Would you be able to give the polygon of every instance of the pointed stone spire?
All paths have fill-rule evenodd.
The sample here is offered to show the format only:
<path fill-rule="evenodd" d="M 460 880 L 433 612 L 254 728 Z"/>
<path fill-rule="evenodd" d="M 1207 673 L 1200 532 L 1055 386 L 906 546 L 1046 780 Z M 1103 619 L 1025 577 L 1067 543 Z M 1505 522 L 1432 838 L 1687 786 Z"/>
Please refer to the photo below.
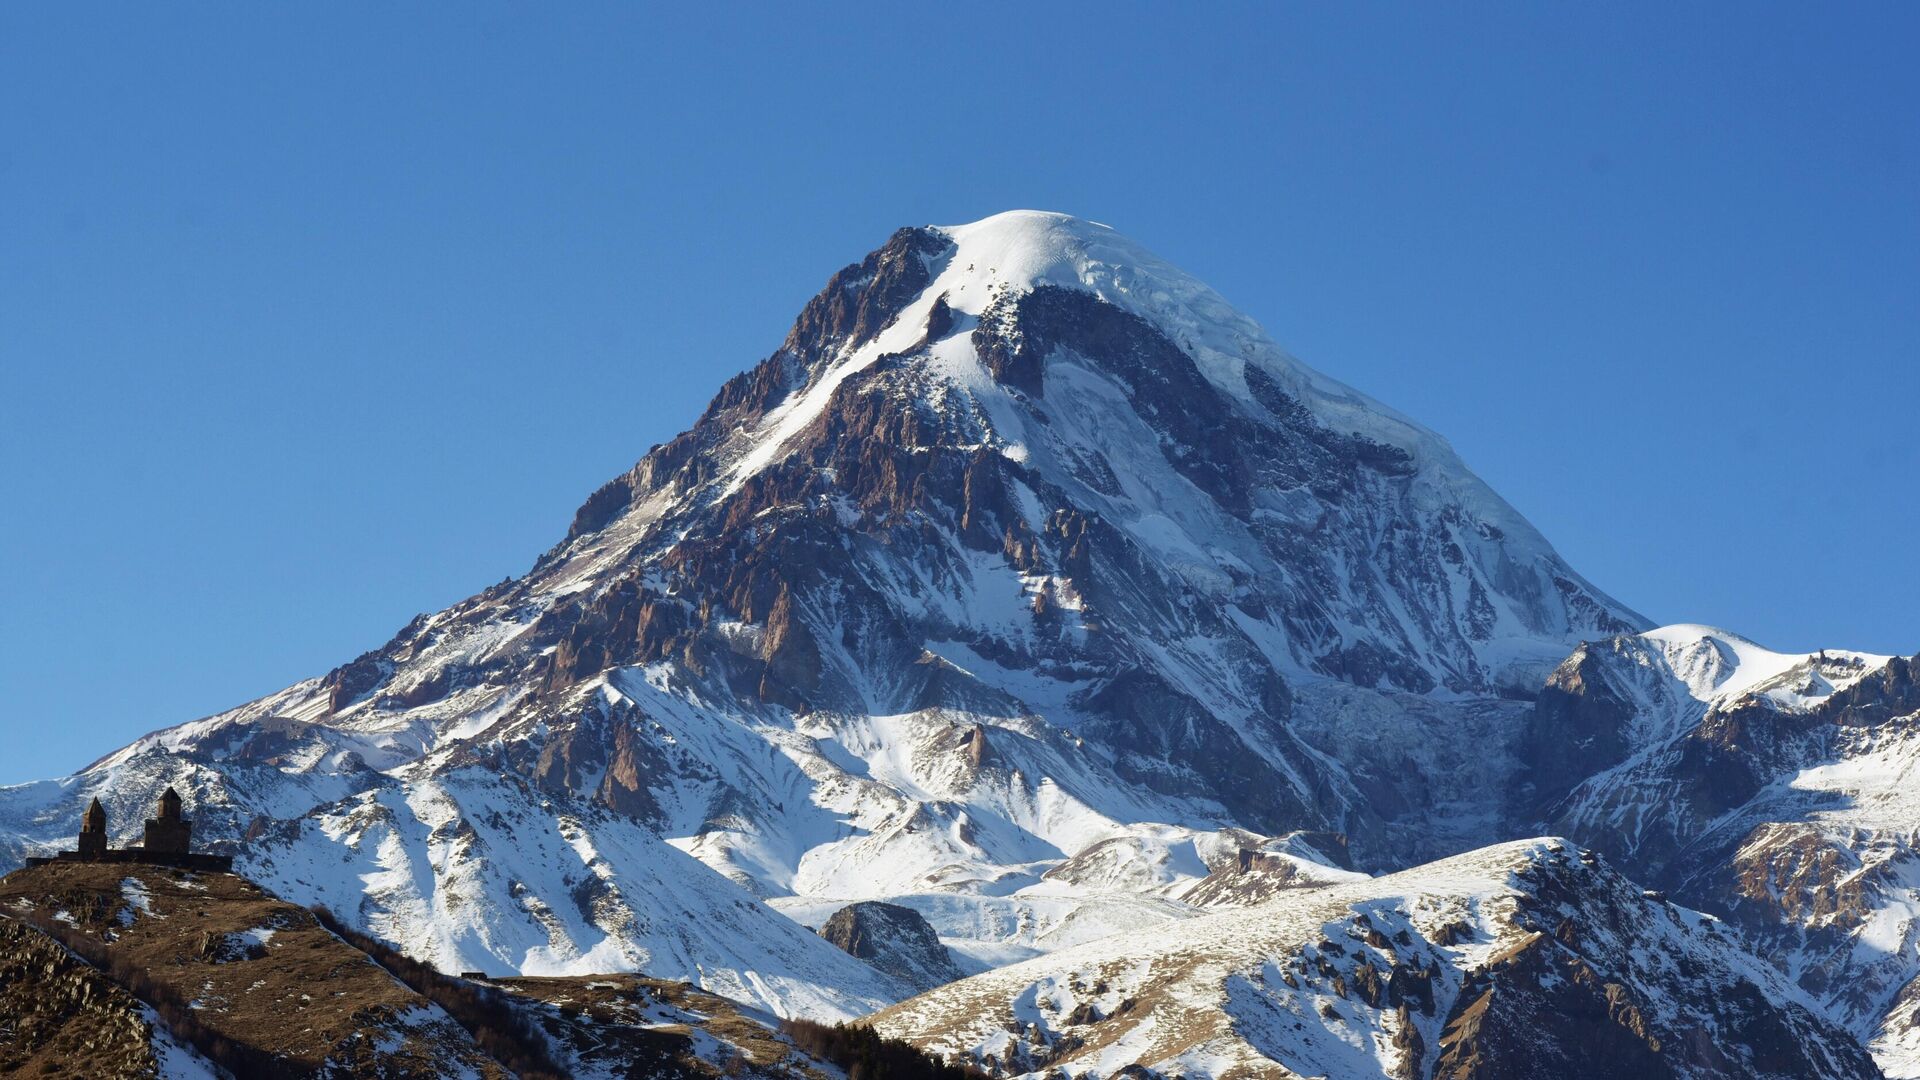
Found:
<path fill-rule="evenodd" d="M 175 789 L 169 787 L 160 798 L 156 817 L 147 821 L 143 847 L 147 852 L 162 854 L 187 854 L 190 849 L 191 823 L 185 820 L 182 813 L 182 799 Z"/>
<path fill-rule="evenodd" d="M 78 848 L 80 855 L 87 856 L 103 854 L 107 848 L 107 829 L 106 812 L 96 795 L 83 815 L 83 824 L 79 835 Z"/>

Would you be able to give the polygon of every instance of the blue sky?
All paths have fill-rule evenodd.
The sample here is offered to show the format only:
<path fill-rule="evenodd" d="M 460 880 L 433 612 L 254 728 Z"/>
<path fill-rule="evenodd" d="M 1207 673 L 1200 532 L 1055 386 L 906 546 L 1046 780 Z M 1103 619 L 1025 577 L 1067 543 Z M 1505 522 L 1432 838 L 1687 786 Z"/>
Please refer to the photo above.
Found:
<path fill-rule="evenodd" d="M 1920 399 L 1920 9 L 1899 6 L 1481 5 L 1471 15 L 1375 5 L 1105 5 L 747 8 L 701 16 L 619 7 L 365 6 L 349 11 L 11 5 L 0 14 L 0 721 L 9 741 L 0 783 L 67 772 L 149 730 L 219 710 L 329 668 L 385 640 L 406 621 L 529 568 L 589 491 L 689 423 L 723 379 L 771 352 L 800 306 L 831 274 L 905 224 L 962 222 L 1015 206 L 1062 210 L 1112 224 L 1215 285 L 1301 358 L 1437 428 L 1590 579 L 1659 621 L 1713 621 L 1776 647 L 1920 651 L 1914 403 Z"/>

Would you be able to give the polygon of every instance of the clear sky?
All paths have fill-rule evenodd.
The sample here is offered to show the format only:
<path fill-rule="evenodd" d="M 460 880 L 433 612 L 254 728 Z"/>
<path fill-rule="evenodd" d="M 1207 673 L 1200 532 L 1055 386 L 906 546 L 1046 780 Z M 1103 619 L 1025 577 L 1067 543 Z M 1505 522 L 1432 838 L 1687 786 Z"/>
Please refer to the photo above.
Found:
<path fill-rule="evenodd" d="M 385 640 L 407 620 L 530 567 L 588 492 L 689 423 L 722 380 L 772 351 L 806 297 L 901 224 L 960 223 L 1016 206 L 1066 211 L 1111 224 L 1213 284 L 1300 357 L 1438 429 L 1592 581 L 1659 621 L 1712 621 L 1775 647 L 1920 651 L 1916 423 L 1920 340 L 1920 6 L 1478 5 L 1471 19 L 1423 5 L 872 5 L 742 5 L 715 17 L 620 6 L 356 5 L 348 7 L 127 5 L 10 5 L 0 11 L 0 575 L 0 783 L 67 772 L 149 730 L 214 712 L 328 669 Z"/>

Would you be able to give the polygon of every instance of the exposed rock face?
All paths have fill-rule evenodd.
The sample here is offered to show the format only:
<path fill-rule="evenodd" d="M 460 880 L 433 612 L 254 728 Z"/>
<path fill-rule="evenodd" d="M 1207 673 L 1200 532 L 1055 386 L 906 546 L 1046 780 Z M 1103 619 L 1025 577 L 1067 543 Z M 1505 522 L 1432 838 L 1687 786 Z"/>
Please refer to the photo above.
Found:
<path fill-rule="evenodd" d="M 1122 1075 L 1123 1065 L 1182 1077 L 1613 1077 L 1641 1069 L 1656 1077 L 1877 1077 L 1873 1061 L 1845 1030 L 1806 1008 L 1790 985 L 1711 920 L 1651 897 L 1593 855 L 1557 839 L 1497 846 L 1377 879 L 1291 892 L 1251 909 L 1205 916 L 1150 937 L 1120 935 L 958 982 L 886 1009 L 873 1018 L 879 1031 L 946 1053 L 960 1053 L 1008 1075 L 1076 1074 L 1093 1064 L 1101 1075 Z"/>
<path fill-rule="evenodd" d="M 1522 816 L 1544 816 L 1580 782 L 1621 762 L 1631 750 L 1630 727 L 1638 710 L 1634 699 L 1615 687 L 1603 671 L 1605 647 L 1583 642 L 1548 678 L 1533 707 L 1522 749 L 1525 767 Z"/>
<path fill-rule="evenodd" d="M 180 1046 L 142 1003 L 103 974 L 89 966 L 44 933 L 11 918 L 0 918 L 0 1018 L 0 1074 L 21 1075 L 69 1074 L 113 1080 L 147 1080 L 206 1064 L 189 1049 Z"/>
<path fill-rule="evenodd" d="M 1826 1053 L 1840 1046 L 1808 1046 L 1751 982 L 1727 987 L 1720 1012 L 1728 1024 L 1707 1039 L 1702 1031 L 1667 1034 L 1663 1043 L 1655 1006 L 1546 934 L 1536 934 L 1495 958 L 1465 986 L 1441 1038 L 1433 1075 L 1438 1080 L 1557 1077 L 1599 1080 L 1627 1075 L 1666 1078 L 1751 1075 L 1812 1076 L 1833 1074 L 1874 1075 L 1863 1053 L 1848 1045 L 1835 1059 Z"/>
<path fill-rule="evenodd" d="M 853 904 L 839 910 L 818 930 L 821 936 L 836 947 L 881 969 L 921 992 L 963 977 L 948 951 L 926 919 L 913 909 L 883 902 L 870 901 Z"/>

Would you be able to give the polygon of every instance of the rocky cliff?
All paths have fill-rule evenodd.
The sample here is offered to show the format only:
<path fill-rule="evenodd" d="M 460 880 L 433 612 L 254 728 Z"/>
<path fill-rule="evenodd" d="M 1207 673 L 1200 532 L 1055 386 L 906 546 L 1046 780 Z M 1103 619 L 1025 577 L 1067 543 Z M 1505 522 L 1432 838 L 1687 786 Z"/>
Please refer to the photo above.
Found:
<path fill-rule="evenodd" d="M 866 901 L 846 906 L 833 914 L 819 930 L 820 935 L 838 948 L 877 967 L 918 991 L 925 991 L 963 976 L 930 924 L 914 909 L 876 901 Z"/>

